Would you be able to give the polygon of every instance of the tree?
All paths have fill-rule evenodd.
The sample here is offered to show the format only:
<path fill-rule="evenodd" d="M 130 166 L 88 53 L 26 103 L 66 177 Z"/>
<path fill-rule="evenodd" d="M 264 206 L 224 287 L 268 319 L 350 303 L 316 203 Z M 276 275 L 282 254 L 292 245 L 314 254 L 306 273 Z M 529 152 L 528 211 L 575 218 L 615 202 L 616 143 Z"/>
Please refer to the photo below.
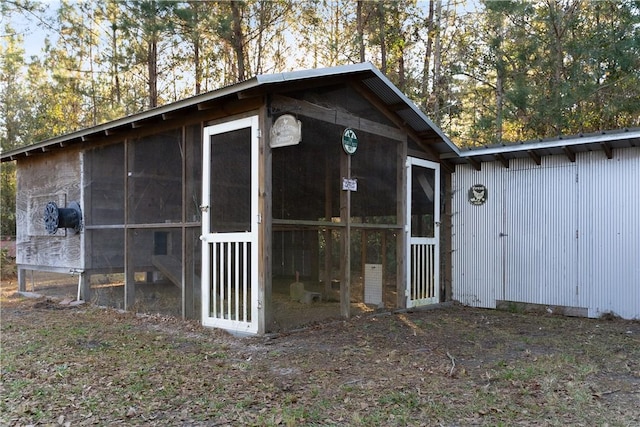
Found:
<path fill-rule="evenodd" d="M 24 60 L 24 50 L 22 46 L 22 37 L 16 34 L 12 27 L 6 24 L 4 31 L 3 42 L 0 47 L 0 149 L 4 152 L 14 149 L 26 144 L 28 140 L 24 134 L 25 128 L 23 121 L 26 116 L 27 107 L 20 78 L 25 65 Z M 0 235 L 15 236 L 16 220 L 15 216 L 16 208 L 15 198 L 16 194 L 15 163 L 3 163 L 0 169 Z"/>
<path fill-rule="evenodd" d="M 159 67 L 159 54 L 166 45 L 166 40 L 173 31 L 171 16 L 172 11 L 176 3 L 166 0 L 136 0 L 123 3 L 124 11 L 121 15 L 121 26 L 127 43 L 126 48 L 130 58 L 134 59 L 134 65 L 143 66 L 145 70 L 144 80 L 146 81 L 148 100 L 146 108 L 155 108 L 159 103 L 158 82 L 161 71 Z"/>

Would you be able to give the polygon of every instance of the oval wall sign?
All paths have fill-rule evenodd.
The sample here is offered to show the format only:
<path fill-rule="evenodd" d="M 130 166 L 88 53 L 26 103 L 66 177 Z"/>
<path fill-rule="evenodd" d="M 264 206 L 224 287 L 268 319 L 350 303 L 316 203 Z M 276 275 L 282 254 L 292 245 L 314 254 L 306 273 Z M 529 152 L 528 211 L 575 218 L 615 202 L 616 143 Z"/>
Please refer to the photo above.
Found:
<path fill-rule="evenodd" d="M 355 132 L 352 128 L 348 128 L 343 132 L 342 141 L 343 149 L 347 154 L 351 155 L 355 153 L 357 149 L 358 145 L 358 140 Z"/>

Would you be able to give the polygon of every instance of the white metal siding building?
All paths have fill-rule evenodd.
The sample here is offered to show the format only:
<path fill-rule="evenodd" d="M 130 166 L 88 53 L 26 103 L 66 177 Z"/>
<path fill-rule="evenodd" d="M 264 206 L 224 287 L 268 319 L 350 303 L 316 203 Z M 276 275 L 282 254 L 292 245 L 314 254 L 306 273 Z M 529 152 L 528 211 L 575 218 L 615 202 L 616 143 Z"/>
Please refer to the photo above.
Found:
<path fill-rule="evenodd" d="M 568 314 L 596 317 L 609 313 L 628 319 L 640 319 L 640 130 L 627 131 L 615 133 L 480 149 L 462 153 L 452 178 L 452 298 L 466 305 L 493 308 L 502 303 L 521 303 L 541 305 L 553 311 L 558 310 Z M 475 200 L 471 190 L 474 186 L 485 194 L 482 199 Z"/>

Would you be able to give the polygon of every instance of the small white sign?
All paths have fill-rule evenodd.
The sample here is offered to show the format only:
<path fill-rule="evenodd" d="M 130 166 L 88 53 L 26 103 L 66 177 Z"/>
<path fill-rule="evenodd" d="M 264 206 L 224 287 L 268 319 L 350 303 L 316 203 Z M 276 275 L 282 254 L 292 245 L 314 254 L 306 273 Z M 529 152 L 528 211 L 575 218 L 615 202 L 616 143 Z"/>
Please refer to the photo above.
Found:
<path fill-rule="evenodd" d="M 355 179 L 343 178 L 342 185 L 342 190 L 349 191 L 357 191 L 357 179 Z"/>

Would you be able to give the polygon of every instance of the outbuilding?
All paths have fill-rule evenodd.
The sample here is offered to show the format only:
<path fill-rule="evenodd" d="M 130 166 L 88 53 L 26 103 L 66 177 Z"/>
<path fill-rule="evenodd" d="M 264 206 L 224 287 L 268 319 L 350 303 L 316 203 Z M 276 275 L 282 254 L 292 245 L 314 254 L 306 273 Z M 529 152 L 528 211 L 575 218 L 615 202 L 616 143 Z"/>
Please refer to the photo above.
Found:
<path fill-rule="evenodd" d="M 257 334 L 291 328 L 333 317 L 348 317 L 360 311 L 414 307 L 438 302 L 446 298 L 450 237 L 444 200 L 453 164 L 442 156 L 458 157 L 459 149 L 403 94 L 370 63 L 259 76 L 238 84 L 2 154 L 2 161 L 17 161 L 17 258 L 20 290 L 26 291 L 31 272 L 62 275 L 77 284 L 78 298 L 128 310 L 164 313 L 202 319 L 202 324 L 242 334 Z"/>
<path fill-rule="evenodd" d="M 537 308 L 547 312 L 594 317 L 610 314 L 630 319 L 640 319 L 640 129 L 633 129 L 460 151 L 431 120 L 370 63 L 266 75 L 131 116 L 1 154 L 1 161 L 17 161 L 17 256 L 19 290 L 26 291 L 33 272 L 47 275 L 38 286 L 46 293 L 77 290 L 77 299 L 138 312 L 168 314 L 201 320 L 203 324 L 243 335 L 292 329 L 330 318 L 347 318 L 360 312 L 418 307 L 453 300 L 474 307 L 518 309 Z"/>
<path fill-rule="evenodd" d="M 611 315 L 629 319 L 640 319 L 640 128 L 557 138 L 502 146 L 485 147 L 443 156 L 456 163 L 452 181 L 452 298 L 468 306 L 516 310 L 540 309 L 544 312 L 593 317 Z"/>

